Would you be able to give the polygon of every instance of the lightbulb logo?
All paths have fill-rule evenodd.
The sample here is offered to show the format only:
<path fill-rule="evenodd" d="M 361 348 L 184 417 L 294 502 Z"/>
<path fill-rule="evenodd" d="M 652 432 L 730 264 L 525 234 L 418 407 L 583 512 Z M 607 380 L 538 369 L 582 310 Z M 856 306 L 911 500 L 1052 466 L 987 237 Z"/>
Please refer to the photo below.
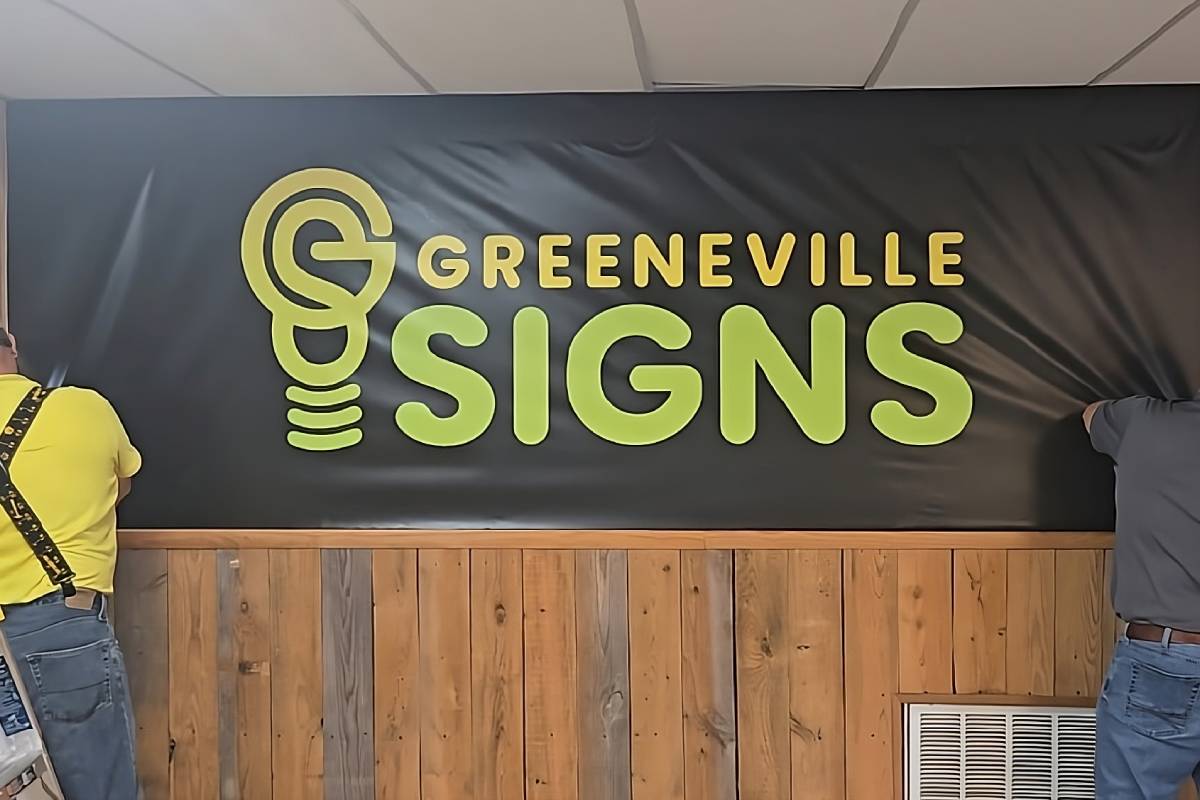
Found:
<path fill-rule="evenodd" d="M 363 362 L 369 341 L 368 313 L 385 292 L 395 267 L 396 251 L 394 242 L 378 241 L 392 234 L 392 222 L 385 203 L 367 182 L 352 174 L 331 168 L 312 168 L 291 173 L 272 184 L 254 203 L 247 216 L 242 233 L 241 252 L 244 273 L 256 298 L 272 314 L 271 331 L 273 350 L 282 369 L 299 384 L 289 385 L 284 394 L 294 405 L 286 416 L 293 429 L 286 435 L 289 445 L 305 451 L 328 451 L 349 448 L 362 440 L 362 430 L 355 425 L 362 419 L 362 409 L 354 403 L 361 395 L 360 385 L 348 381 Z M 368 262 L 370 275 L 357 293 L 303 269 L 296 259 L 296 239 L 303 226 L 316 220 L 334 226 L 341 240 L 313 242 L 309 252 L 313 260 L 324 262 Z M 329 331 L 345 329 L 345 344 L 340 356 L 326 363 L 314 362 L 301 352 L 296 337 L 298 330 Z M 371 241 L 358 212 L 347 201 L 355 203 L 370 229 Z M 284 289 L 312 304 L 302 304 L 285 294 Z M 331 193 L 346 199 L 330 199 Z"/>

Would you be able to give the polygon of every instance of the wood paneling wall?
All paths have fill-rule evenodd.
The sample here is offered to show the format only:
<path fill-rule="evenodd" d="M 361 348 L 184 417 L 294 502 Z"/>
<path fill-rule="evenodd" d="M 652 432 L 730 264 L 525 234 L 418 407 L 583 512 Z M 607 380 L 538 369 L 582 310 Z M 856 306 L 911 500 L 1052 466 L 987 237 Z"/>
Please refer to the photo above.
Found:
<path fill-rule="evenodd" d="M 135 697 L 140 766 L 149 800 L 294 800 L 392 798 L 410 800 L 775 800 L 887 800 L 899 790 L 899 694 L 983 694 L 1086 698 L 1096 695 L 1116 629 L 1103 586 L 1111 566 L 1105 550 L 905 549 L 575 550 L 535 549 L 317 549 L 123 550 L 115 609 Z"/>

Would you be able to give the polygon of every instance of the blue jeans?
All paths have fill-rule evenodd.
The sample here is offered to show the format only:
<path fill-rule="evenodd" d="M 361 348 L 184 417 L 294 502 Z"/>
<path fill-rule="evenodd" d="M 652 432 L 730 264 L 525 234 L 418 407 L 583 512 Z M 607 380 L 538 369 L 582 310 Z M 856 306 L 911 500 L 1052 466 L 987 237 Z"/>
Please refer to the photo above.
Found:
<path fill-rule="evenodd" d="M 61 594 L 55 593 L 29 603 L 4 606 L 4 618 L 0 624 L 24 683 L 65 800 L 137 800 L 138 792 L 135 763 L 133 721 L 123 658 L 107 615 L 107 599 L 98 595 L 91 609 L 71 609 L 65 605 Z"/>
<path fill-rule="evenodd" d="M 1176 644 L 1130 640 L 1123 636 L 1117 645 L 1102 690 L 1097 709 L 1096 794 L 1098 800 L 1176 800 L 1180 786 L 1190 776 L 1200 784 L 1200 645 Z"/>

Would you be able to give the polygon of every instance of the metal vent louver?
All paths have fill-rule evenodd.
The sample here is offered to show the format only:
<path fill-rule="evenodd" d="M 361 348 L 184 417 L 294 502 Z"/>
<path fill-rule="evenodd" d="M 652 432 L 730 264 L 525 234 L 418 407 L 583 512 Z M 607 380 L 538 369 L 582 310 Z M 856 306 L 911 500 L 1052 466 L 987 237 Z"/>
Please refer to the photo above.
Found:
<path fill-rule="evenodd" d="M 905 706 L 905 800 L 1092 800 L 1095 796 L 1093 770 L 1095 747 L 1095 715 L 1093 709 L 1040 707 L 926 704 L 912 704 Z"/>

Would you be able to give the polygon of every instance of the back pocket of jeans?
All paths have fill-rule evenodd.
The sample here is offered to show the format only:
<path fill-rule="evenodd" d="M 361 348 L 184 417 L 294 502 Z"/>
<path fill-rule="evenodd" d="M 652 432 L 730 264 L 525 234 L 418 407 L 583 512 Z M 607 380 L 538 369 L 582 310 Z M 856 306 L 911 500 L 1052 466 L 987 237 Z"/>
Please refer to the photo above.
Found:
<path fill-rule="evenodd" d="M 1159 736 L 1182 732 L 1196 704 L 1197 697 L 1200 693 L 1200 677 L 1172 674 L 1149 664 L 1135 661 L 1132 665 L 1126 709 L 1127 720 L 1130 725 L 1148 735 Z"/>
<path fill-rule="evenodd" d="M 27 659 L 38 695 L 38 704 L 43 715 L 48 719 L 63 722 L 82 722 L 112 703 L 111 674 L 112 640 L 103 640 L 75 648 L 29 654 Z"/>

